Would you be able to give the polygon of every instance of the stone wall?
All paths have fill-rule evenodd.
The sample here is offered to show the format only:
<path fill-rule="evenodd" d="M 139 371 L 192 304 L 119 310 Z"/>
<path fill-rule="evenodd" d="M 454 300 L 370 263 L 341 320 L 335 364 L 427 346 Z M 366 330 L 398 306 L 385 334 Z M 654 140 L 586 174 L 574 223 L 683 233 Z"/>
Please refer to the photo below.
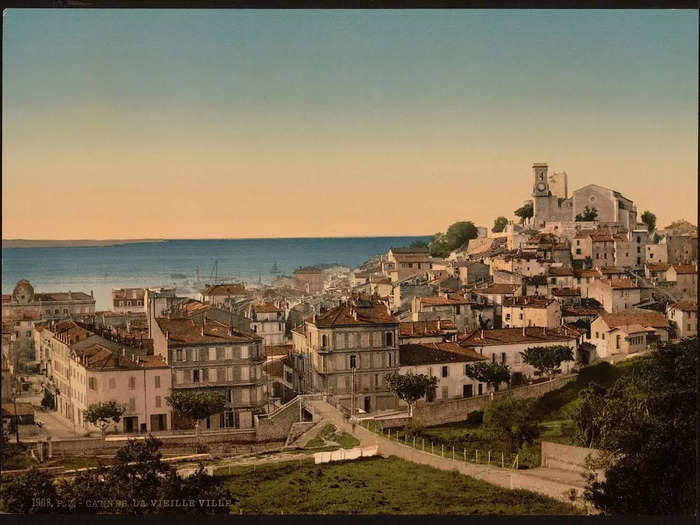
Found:
<path fill-rule="evenodd" d="M 290 430 L 293 424 L 300 421 L 300 398 L 296 397 L 291 401 L 284 405 L 267 417 L 259 418 L 257 424 L 256 433 L 258 441 L 286 441 Z"/>
<path fill-rule="evenodd" d="M 455 422 L 465 421 L 470 412 L 485 409 L 492 397 L 488 395 L 428 403 L 421 401 L 414 408 L 413 419 L 416 424 L 422 426 L 433 426 Z M 561 388 L 571 381 L 576 379 L 575 373 L 564 376 L 559 376 L 550 381 L 502 391 L 494 394 L 494 399 L 509 394 L 518 399 L 540 397 L 546 393 Z"/>
<path fill-rule="evenodd" d="M 586 472 L 585 463 L 587 457 L 591 456 L 595 458 L 602 454 L 600 450 L 596 449 L 573 446 L 544 441 L 541 441 L 541 467 L 552 468 L 577 472 Z"/>

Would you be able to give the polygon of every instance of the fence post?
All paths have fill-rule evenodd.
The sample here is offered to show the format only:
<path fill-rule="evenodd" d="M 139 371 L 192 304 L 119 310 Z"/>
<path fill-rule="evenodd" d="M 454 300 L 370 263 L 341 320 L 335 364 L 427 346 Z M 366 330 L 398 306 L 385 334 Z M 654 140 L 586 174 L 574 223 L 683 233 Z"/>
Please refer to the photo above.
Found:
<path fill-rule="evenodd" d="M 434 454 L 434 445 L 432 441 L 431 442 L 431 454 Z"/>
<path fill-rule="evenodd" d="M 488 452 L 488 463 L 490 466 L 491 453 L 490 449 Z"/>
<path fill-rule="evenodd" d="M 502 451 L 501 457 L 502 455 L 501 468 L 504 468 L 504 454 Z"/>
<path fill-rule="evenodd" d="M 475 462 L 478 463 L 478 449 L 476 449 L 475 452 Z"/>
<path fill-rule="evenodd" d="M 466 452 L 466 448 L 463 449 L 464 460 L 466 463 L 467 459 Z"/>
<path fill-rule="evenodd" d="M 415 448 L 416 444 L 416 438 L 414 434 L 413 439 L 413 448 Z"/>
<path fill-rule="evenodd" d="M 441 444 L 441 456 L 444 457 L 444 444 Z"/>
<path fill-rule="evenodd" d="M 455 448 L 453 445 L 452 450 L 452 459 L 454 462 L 455 458 Z"/>

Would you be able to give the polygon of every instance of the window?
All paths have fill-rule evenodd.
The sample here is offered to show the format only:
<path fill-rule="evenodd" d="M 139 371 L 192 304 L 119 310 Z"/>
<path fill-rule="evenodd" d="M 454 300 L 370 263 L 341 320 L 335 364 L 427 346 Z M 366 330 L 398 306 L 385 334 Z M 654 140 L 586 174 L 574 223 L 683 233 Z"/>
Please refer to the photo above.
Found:
<path fill-rule="evenodd" d="M 580 248 L 576 248 L 576 255 L 581 255 L 581 250 Z"/>
<path fill-rule="evenodd" d="M 109 388 L 112 389 L 116 388 L 116 382 L 115 378 L 110 378 L 109 381 Z"/>
<path fill-rule="evenodd" d="M 494 353 L 492 353 L 492 363 L 496 363 L 496 354 Z"/>
<path fill-rule="evenodd" d="M 233 367 L 227 367 L 226 370 L 226 381 L 233 381 Z"/>
<path fill-rule="evenodd" d="M 217 369 L 215 368 L 210 368 L 209 371 L 209 382 L 217 382 Z"/>
<path fill-rule="evenodd" d="M 505 317 L 506 319 L 506 321 L 510 321 L 511 316 L 510 313 L 507 313 Z"/>
<path fill-rule="evenodd" d="M 599 332 L 596 331 L 595 334 L 595 338 L 598 339 L 599 337 Z"/>
<path fill-rule="evenodd" d="M 350 368 L 353 369 L 357 368 L 356 364 L 357 358 L 357 356 L 353 355 L 351 355 L 350 358 Z"/>
<path fill-rule="evenodd" d="M 184 381 L 184 371 L 182 370 L 177 370 L 176 373 L 176 383 L 178 384 L 182 384 Z"/>
<path fill-rule="evenodd" d="M 638 254 L 641 253 L 641 249 L 640 246 L 637 246 L 637 252 Z"/>
<path fill-rule="evenodd" d="M 250 373 L 249 368 L 248 366 L 244 366 L 240 368 L 241 374 L 241 380 L 244 381 L 249 381 Z"/>
<path fill-rule="evenodd" d="M 229 360 L 233 358 L 233 348 L 231 347 L 225 347 L 224 355 L 225 359 Z"/>
<path fill-rule="evenodd" d="M 211 361 L 216 361 L 216 348 L 214 347 L 210 347 L 208 350 L 208 360 Z"/>
<path fill-rule="evenodd" d="M 155 399 L 155 406 L 156 408 L 160 408 L 161 406 L 161 396 L 156 396 Z"/>
<path fill-rule="evenodd" d="M 176 349 L 175 354 L 175 361 L 183 361 L 183 353 L 182 349 Z"/>
<path fill-rule="evenodd" d="M 386 335 L 386 346 L 390 347 L 393 346 L 393 333 L 389 332 L 387 332 Z"/>
<path fill-rule="evenodd" d="M 240 347 L 241 353 L 241 358 L 244 359 L 248 359 L 249 355 L 249 349 L 248 345 L 243 345 Z"/>
<path fill-rule="evenodd" d="M 155 388 L 160 388 L 160 376 L 158 375 L 154 377 L 155 384 Z"/>
<path fill-rule="evenodd" d="M 241 390 L 241 402 L 244 403 L 248 403 L 250 400 L 250 390 L 247 388 L 245 388 Z"/>
<path fill-rule="evenodd" d="M 199 356 L 200 358 L 199 351 L 201 349 L 197 348 L 193 348 L 195 349 L 192 349 L 192 361 L 196 362 L 199 361 Z"/>
<path fill-rule="evenodd" d="M 135 406 L 135 398 L 131 397 L 130 399 L 129 397 L 129 410 L 134 411 L 136 407 Z"/>
<path fill-rule="evenodd" d="M 617 335 L 616 338 L 616 348 L 619 349 L 620 347 L 620 340 L 621 336 L 619 335 Z"/>
<path fill-rule="evenodd" d="M 456 305 L 456 314 L 459 315 L 460 315 L 460 305 Z M 29 336 L 29 333 L 28 334 Z"/>
<path fill-rule="evenodd" d="M 442 366 L 442 377 L 448 377 L 448 366 Z"/>
<path fill-rule="evenodd" d="M 601 333 L 601 339 L 604 340 L 605 340 L 605 333 L 603 333 L 605 332 Z"/>
<path fill-rule="evenodd" d="M 501 354 L 501 363 L 504 364 L 506 363 L 506 354 L 507 353 L 503 352 Z"/>
<path fill-rule="evenodd" d="M 388 353 L 387 356 L 388 367 L 391 368 L 393 366 L 392 363 L 392 354 L 390 353 Z"/>
<path fill-rule="evenodd" d="M 192 370 L 192 382 L 195 383 L 199 383 L 200 379 L 200 371 L 196 369 L 194 370 Z"/>
<path fill-rule="evenodd" d="M 136 382 L 136 378 L 132 376 L 132 377 L 129 378 L 129 390 L 135 390 Z"/>
<path fill-rule="evenodd" d="M 89 386 L 91 390 L 97 390 L 97 385 L 96 378 L 92 377 L 90 378 L 89 379 Z"/>
<path fill-rule="evenodd" d="M 328 339 L 326 334 L 322 335 L 322 348 L 326 348 L 328 345 Z"/>

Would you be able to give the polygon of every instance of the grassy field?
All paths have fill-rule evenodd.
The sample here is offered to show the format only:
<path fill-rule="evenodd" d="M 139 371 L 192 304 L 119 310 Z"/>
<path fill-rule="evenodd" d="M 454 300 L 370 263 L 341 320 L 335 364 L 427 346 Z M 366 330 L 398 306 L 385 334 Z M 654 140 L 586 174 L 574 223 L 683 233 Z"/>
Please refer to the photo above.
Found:
<path fill-rule="evenodd" d="M 345 449 L 349 449 L 358 446 L 360 442 L 353 436 L 344 432 L 336 432 L 336 428 L 332 423 L 323 427 L 317 436 L 309 441 L 306 446 L 307 449 L 313 449 L 332 446 L 336 445 Z"/>
<path fill-rule="evenodd" d="M 233 475 L 222 478 L 238 500 L 231 510 L 233 514 L 396 514 L 528 515 L 573 514 L 580 513 L 574 507 L 531 492 L 505 489 L 453 472 L 447 472 L 392 458 L 368 458 L 352 461 L 314 465 L 312 461 L 293 462 L 234 468 Z"/>
<path fill-rule="evenodd" d="M 551 441 L 575 446 L 575 423 L 574 419 L 579 403 L 579 393 L 592 382 L 604 387 L 609 387 L 619 378 L 631 373 L 636 360 L 629 360 L 614 365 L 605 362 L 582 369 L 576 380 L 555 391 L 549 392 L 537 400 L 533 411 L 540 427 L 540 440 Z M 501 452 L 507 452 L 507 446 L 504 441 L 487 433 L 480 424 L 460 422 L 412 431 L 408 428 L 399 431 L 416 436 L 418 442 L 425 438 L 426 449 L 432 441 L 436 449 L 442 445 L 449 451 L 454 446 L 457 451 L 467 450 L 472 456 L 476 448 L 482 457 L 489 450 L 496 456 L 500 457 Z M 520 452 L 519 463 L 521 467 L 530 468 L 536 467 L 540 465 L 539 442 L 533 446 L 529 446 Z"/>

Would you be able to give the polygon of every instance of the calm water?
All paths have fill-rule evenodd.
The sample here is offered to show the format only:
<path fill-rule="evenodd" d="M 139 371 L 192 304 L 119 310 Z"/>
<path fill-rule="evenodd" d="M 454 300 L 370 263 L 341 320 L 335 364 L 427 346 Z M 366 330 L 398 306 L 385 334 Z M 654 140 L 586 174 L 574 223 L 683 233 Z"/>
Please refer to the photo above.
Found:
<path fill-rule="evenodd" d="M 274 262 L 282 274 L 289 275 L 300 266 L 336 263 L 354 268 L 378 253 L 385 252 L 392 246 L 406 246 L 415 240 L 429 240 L 429 237 L 371 237 L 366 238 L 199 240 L 176 240 L 154 243 L 140 243 L 102 247 L 14 248 L 2 249 L 2 294 L 11 293 L 18 279 L 29 279 L 37 292 L 72 291 L 94 292 L 97 310 L 111 309 L 111 288 L 116 287 L 168 286 L 187 286 L 193 283 L 198 267 L 201 281 L 207 282 L 214 273 L 214 264 L 218 261 L 217 275 L 252 282 L 270 283 L 275 277 L 271 272 Z"/>

